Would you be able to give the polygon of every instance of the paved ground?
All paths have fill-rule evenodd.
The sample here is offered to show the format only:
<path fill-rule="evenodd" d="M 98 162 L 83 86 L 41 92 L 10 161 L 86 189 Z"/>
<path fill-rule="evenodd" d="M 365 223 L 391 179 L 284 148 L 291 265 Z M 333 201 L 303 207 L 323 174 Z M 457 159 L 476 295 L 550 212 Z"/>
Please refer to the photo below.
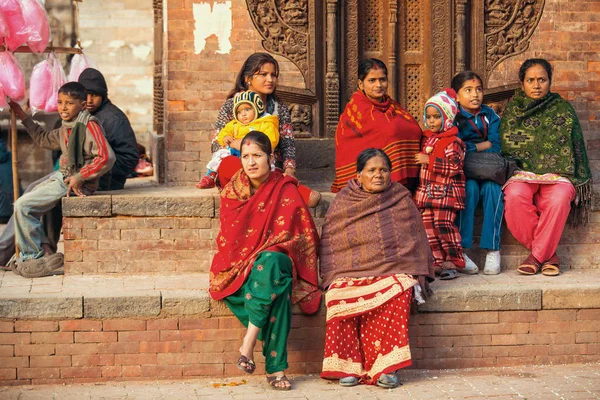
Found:
<path fill-rule="evenodd" d="M 352 388 L 342 388 L 335 382 L 321 380 L 316 376 L 297 376 L 292 378 L 293 390 L 289 392 L 276 392 L 267 387 L 260 376 L 247 378 L 239 377 L 228 379 L 206 379 L 182 381 L 102 383 L 59 386 L 0 387 L 0 400 L 23 400 L 44 399 L 61 400 L 74 399 L 81 400 L 104 399 L 148 400 L 153 399 L 244 400 L 284 398 L 341 400 L 376 399 L 492 399 L 496 400 L 515 399 L 600 399 L 600 364 L 581 365 L 512 367 L 479 369 L 429 371 L 425 370 L 401 370 L 400 375 L 403 386 L 392 390 L 369 386 L 360 386 Z"/>

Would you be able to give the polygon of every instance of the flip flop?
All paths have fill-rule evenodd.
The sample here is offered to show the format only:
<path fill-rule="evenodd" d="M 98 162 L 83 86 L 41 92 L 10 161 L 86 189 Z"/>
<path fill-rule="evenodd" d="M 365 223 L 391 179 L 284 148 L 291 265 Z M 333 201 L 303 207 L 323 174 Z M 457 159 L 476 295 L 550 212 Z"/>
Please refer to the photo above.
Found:
<path fill-rule="evenodd" d="M 541 267 L 541 263 L 531 254 L 530 254 L 517 269 L 518 272 L 524 275 L 534 275 L 539 271 Z"/>
<path fill-rule="evenodd" d="M 291 383 L 285 375 L 281 376 L 267 376 L 267 382 L 271 387 L 273 390 L 287 391 L 291 390 Z M 284 382 L 288 384 L 290 385 L 281 386 L 276 385 L 281 382 Z"/>
<path fill-rule="evenodd" d="M 341 378 L 340 377 L 339 382 L 340 386 L 349 387 L 355 386 L 359 384 L 359 382 L 358 378 L 352 376 L 349 376 Z"/>
<path fill-rule="evenodd" d="M 444 269 L 446 270 L 442 270 L 439 277 L 440 280 L 449 280 L 456 279 L 458 276 L 458 274 L 456 270 L 452 269 Z"/>
<path fill-rule="evenodd" d="M 560 274 L 560 270 L 559 268 L 560 262 L 558 257 L 555 253 L 551 258 L 544 263 L 541 269 L 542 274 L 546 276 L 556 276 Z"/>
<path fill-rule="evenodd" d="M 378 379 L 376 384 L 381 387 L 391 389 L 398 387 L 400 384 L 398 376 L 395 374 L 382 374 Z"/>
<path fill-rule="evenodd" d="M 558 266 L 556 265 L 547 263 L 542 266 L 541 273 L 546 276 L 556 276 L 560 274 L 560 270 Z"/>
<path fill-rule="evenodd" d="M 256 366 L 253 360 L 250 359 L 243 355 L 240 355 L 237 362 L 237 368 L 249 374 L 251 374 L 255 372 Z M 241 365 L 244 364 L 246 365 Z"/>

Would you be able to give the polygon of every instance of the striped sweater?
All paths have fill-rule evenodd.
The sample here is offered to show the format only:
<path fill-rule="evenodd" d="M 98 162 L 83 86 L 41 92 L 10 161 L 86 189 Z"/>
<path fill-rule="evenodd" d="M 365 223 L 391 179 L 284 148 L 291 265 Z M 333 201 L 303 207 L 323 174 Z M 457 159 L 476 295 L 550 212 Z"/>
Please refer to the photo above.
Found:
<path fill-rule="evenodd" d="M 99 178 L 104 174 L 110 170 L 115 162 L 115 156 L 103 133 L 102 128 L 98 122 L 92 119 L 88 123 L 86 131 L 86 136 L 83 147 L 84 165 L 76 174 L 80 179 L 84 181 L 84 187 L 89 192 L 93 192 L 98 188 Z M 61 150 L 60 165 L 60 171 L 65 178 L 69 177 L 66 167 L 67 163 L 67 157 L 68 141 L 71 133 L 71 129 L 63 127 L 50 131 L 46 131 L 29 117 L 23 123 L 35 143 L 41 147 L 52 150 Z"/>

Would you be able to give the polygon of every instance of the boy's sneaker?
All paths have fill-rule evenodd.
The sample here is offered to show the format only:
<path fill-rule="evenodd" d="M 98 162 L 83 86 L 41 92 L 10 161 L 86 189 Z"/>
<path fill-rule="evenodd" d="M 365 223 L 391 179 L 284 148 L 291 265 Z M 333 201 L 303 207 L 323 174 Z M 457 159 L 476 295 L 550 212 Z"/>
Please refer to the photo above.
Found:
<path fill-rule="evenodd" d="M 479 267 L 468 257 L 466 253 L 462 253 L 465 260 L 465 268 L 463 269 L 459 269 L 460 272 L 471 275 L 476 274 L 478 273 L 479 269 Z"/>
<path fill-rule="evenodd" d="M 485 264 L 483 272 L 486 275 L 495 275 L 499 274 L 501 270 L 501 266 L 500 264 L 501 260 L 500 251 L 491 251 L 491 250 L 487 252 Z"/>
<path fill-rule="evenodd" d="M 216 186 L 215 180 L 216 174 L 214 176 L 212 172 L 211 175 L 205 175 L 195 186 L 199 189 L 205 189 L 212 188 Z"/>

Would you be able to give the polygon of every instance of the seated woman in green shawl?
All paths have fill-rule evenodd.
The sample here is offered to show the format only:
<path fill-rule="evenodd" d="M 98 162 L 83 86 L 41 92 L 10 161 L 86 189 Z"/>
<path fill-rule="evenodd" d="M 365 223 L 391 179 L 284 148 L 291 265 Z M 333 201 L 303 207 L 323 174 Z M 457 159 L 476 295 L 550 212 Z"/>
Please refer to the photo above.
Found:
<path fill-rule="evenodd" d="M 505 217 L 508 228 L 516 239 L 532 252 L 519 266 L 518 272 L 525 275 L 534 275 L 541 269 L 542 274 L 552 276 L 560 274 L 559 261 L 556 250 L 567 219 L 573 224 L 583 224 L 587 222 L 591 205 L 591 175 L 580 123 L 573 107 L 558 94 L 550 92 L 552 77 L 552 67 L 546 59 L 528 59 L 520 66 L 519 75 L 522 87 L 508 104 L 503 116 L 500 129 L 503 154 L 516 159 L 520 168 L 504 186 L 505 200 Z"/>

